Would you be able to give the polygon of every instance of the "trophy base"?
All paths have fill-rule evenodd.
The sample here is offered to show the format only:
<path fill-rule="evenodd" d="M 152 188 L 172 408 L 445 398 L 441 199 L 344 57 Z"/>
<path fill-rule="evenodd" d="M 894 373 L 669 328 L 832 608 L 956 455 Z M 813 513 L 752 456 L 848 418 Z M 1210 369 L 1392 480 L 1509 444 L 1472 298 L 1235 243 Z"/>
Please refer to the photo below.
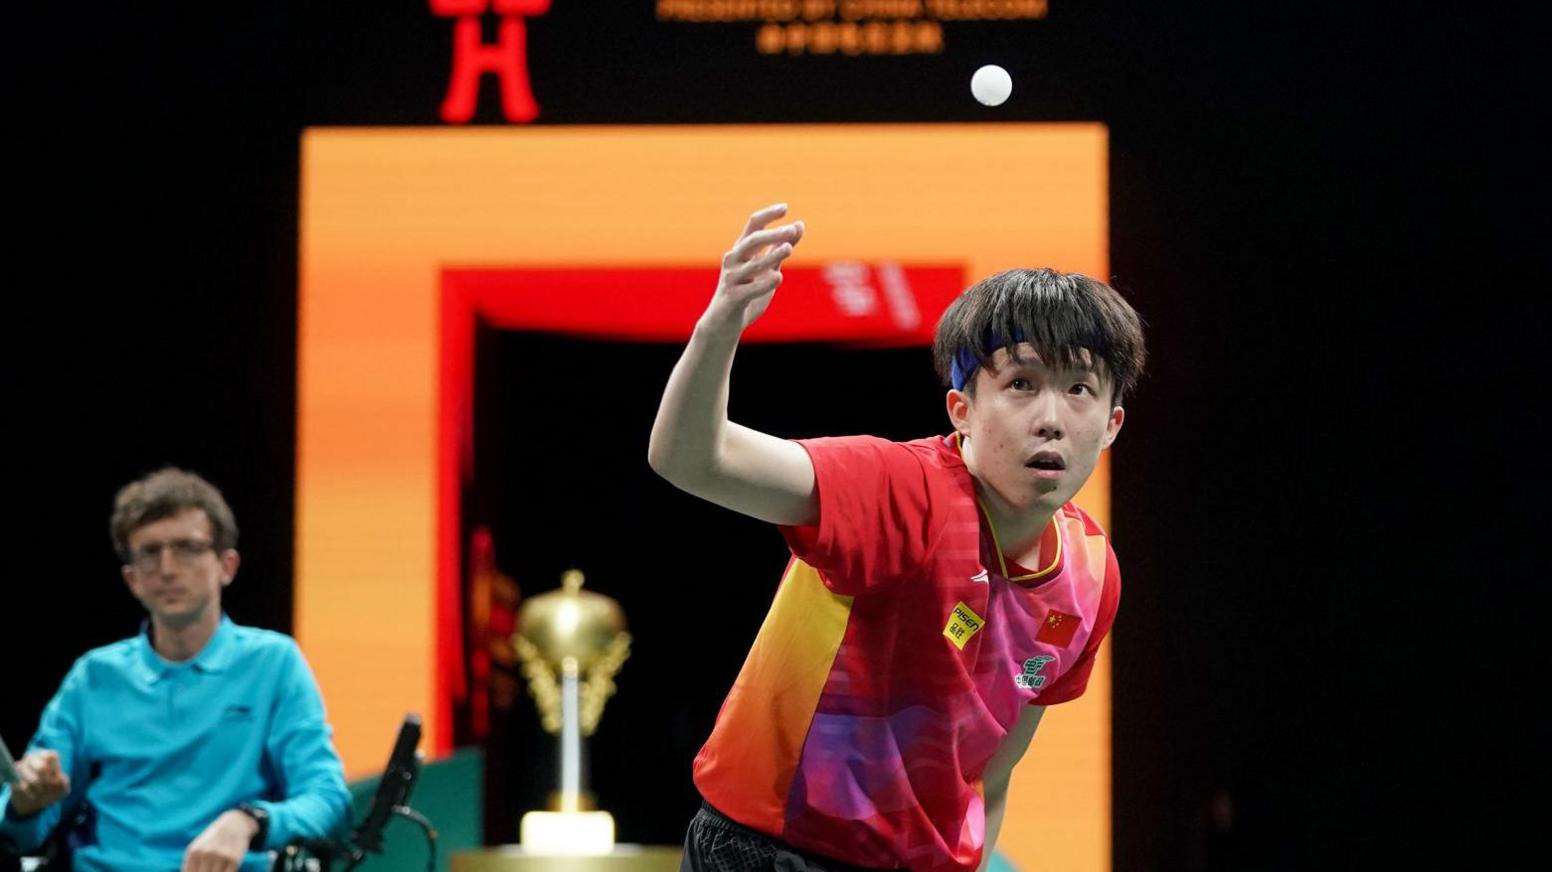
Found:
<path fill-rule="evenodd" d="M 533 811 L 523 815 L 520 825 L 520 843 L 526 852 L 545 854 L 588 855 L 608 854 L 613 849 L 615 830 L 612 814 L 602 811 L 553 812 Z"/>

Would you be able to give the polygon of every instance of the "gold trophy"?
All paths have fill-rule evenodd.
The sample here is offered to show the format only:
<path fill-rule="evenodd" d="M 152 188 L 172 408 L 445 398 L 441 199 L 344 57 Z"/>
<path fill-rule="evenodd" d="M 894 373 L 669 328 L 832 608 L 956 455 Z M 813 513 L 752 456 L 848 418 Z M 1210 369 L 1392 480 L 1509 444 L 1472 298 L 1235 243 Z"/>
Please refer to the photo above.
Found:
<path fill-rule="evenodd" d="M 562 576 L 562 589 L 533 597 L 523 604 L 513 641 L 545 730 L 560 737 L 560 787 L 552 796 L 550 810 L 525 813 L 520 824 L 520 840 L 525 851 L 544 854 L 609 854 L 614 844 L 614 820 L 609 813 L 595 809 L 586 788 L 582 737 L 594 734 L 606 701 L 615 691 L 614 677 L 628 656 L 631 638 L 625 630 L 625 618 L 616 600 L 583 589 L 583 573 L 572 568 Z"/>

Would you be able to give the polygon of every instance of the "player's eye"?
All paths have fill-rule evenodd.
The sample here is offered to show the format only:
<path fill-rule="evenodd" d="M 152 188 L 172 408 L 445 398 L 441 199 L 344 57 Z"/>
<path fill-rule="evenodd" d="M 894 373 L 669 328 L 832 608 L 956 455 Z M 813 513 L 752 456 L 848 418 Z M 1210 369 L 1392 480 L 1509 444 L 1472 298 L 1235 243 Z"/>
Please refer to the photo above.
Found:
<path fill-rule="evenodd" d="M 1021 377 L 1017 377 L 1012 380 L 1009 385 L 1013 390 L 1026 390 L 1030 388 L 1031 384 L 1029 380 Z"/>
<path fill-rule="evenodd" d="M 1071 391 L 1077 394 L 1085 394 L 1094 395 L 1095 391 L 1092 386 L 1086 383 L 1081 382 L 1074 385 L 1071 389 Z"/>

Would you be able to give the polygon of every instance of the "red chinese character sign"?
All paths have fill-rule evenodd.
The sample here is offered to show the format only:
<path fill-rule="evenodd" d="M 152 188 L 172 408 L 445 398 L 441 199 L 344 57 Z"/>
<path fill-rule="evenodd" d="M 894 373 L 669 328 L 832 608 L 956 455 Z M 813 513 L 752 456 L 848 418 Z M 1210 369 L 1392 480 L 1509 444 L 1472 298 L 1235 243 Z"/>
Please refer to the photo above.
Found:
<path fill-rule="evenodd" d="M 509 122 L 526 123 L 538 117 L 539 107 L 532 93 L 528 72 L 526 45 L 526 18 L 541 16 L 549 10 L 550 0 L 429 0 L 431 10 L 435 15 L 454 19 L 452 65 L 448 89 L 440 110 L 441 117 L 446 123 L 461 124 L 469 122 L 475 114 L 481 78 L 489 73 L 497 78 L 504 116 Z M 482 32 L 483 19 L 488 11 L 499 17 L 495 43 L 485 43 Z"/>

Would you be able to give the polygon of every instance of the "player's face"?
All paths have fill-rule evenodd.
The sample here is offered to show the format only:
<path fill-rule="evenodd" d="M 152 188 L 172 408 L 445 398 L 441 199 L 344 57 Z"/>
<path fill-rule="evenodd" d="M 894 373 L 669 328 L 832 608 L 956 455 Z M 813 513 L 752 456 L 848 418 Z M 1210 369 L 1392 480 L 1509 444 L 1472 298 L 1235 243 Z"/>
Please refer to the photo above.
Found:
<path fill-rule="evenodd" d="M 1101 451 L 1110 445 L 1122 426 L 1124 410 L 1111 404 L 1111 380 L 1094 368 L 1048 368 L 1027 343 L 1020 346 L 1021 363 L 1014 360 L 1004 348 L 995 351 L 990 365 L 977 370 L 974 396 L 950 391 L 949 408 L 951 418 L 964 439 L 967 462 L 982 486 L 991 490 L 1008 508 L 1017 511 L 1053 511 L 1070 500 L 1093 472 Z"/>
<path fill-rule="evenodd" d="M 131 555 L 130 564 L 123 566 L 123 575 L 130 589 L 159 626 L 180 627 L 219 615 L 221 590 L 230 583 L 236 572 L 238 557 L 235 550 L 215 551 L 210 521 L 201 509 L 188 509 L 176 515 L 141 526 L 130 533 L 127 540 Z"/>

